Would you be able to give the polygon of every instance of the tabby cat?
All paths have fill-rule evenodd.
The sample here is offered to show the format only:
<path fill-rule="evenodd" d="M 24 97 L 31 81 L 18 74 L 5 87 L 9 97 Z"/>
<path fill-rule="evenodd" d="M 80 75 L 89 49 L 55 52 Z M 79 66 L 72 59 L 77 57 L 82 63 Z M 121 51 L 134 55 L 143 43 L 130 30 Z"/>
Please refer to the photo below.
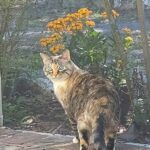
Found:
<path fill-rule="evenodd" d="M 94 143 L 94 150 L 113 150 L 114 146 L 114 140 L 116 135 L 118 120 L 118 102 L 119 104 L 118 96 L 111 82 L 99 76 L 94 75 L 80 69 L 71 61 L 70 56 L 70 52 L 67 50 L 60 55 L 56 56 L 49 56 L 43 53 L 40 54 L 43 61 L 44 67 L 43 69 L 46 76 L 52 81 L 54 88 L 54 92 L 62 106 L 68 116 L 73 129 L 80 144 L 80 150 L 88 150 L 90 143 Z"/>

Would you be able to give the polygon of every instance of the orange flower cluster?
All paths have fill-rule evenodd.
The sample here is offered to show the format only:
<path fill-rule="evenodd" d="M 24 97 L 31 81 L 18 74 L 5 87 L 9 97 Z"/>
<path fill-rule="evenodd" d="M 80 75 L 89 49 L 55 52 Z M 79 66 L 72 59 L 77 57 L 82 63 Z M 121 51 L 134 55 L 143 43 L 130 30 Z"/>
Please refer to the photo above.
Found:
<path fill-rule="evenodd" d="M 119 13 L 114 10 L 112 10 L 112 15 L 114 18 L 119 17 Z M 108 16 L 107 12 L 102 12 L 100 15 L 100 17 L 105 18 L 105 19 L 109 17 Z"/>
<path fill-rule="evenodd" d="M 87 20 L 86 23 L 87 26 L 94 27 L 95 26 L 95 22 L 91 20 Z"/>
<path fill-rule="evenodd" d="M 50 31 L 59 31 L 59 32 L 64 30 L 65 26 L 66 28 L 66 23 L 64 19 L 62 18 L 58 18 L 58 19 L 48 23 L 47 26 Z"/>
<path fill-rule="evenodd" d="M 77 31 L 81 31 L 83 30 L 85 26 L 93 27 L 95 26 L 95 22 L 91 20 L 88 20 L 88 18 L 92 13 L 92 11 L 86 8 L 82 8 L 77 11 L 77 12 L 69 14 L 68 13 L 65 17 L 59 18 L 56 20 L 52 21 L 47 24 L 48 30 L 53 33 L 51 36 L 44 38 L 43 37 L 40 41 L 40 44 L 43 46 L 51 46 L 51 48 L 50 50 L 54 53 L 56 53 L 65 48 L 63 44 L 61 44 L 63 39 L 63 37 L 61 35 L 69 33 L 72 33 Z"/>
<path fill-rule="evenodd" d="M 83 8 L 79 9 L 77 12 L 70 14 L 68 14 L 64 17 L 63 18 L 59 18 L 56 20 L 49 22 L 47 26 L 48 27 L 50 31 L 62 32 L 66 31 L 70 31 L 71 29 L 74 30 L 82 30 L 83 28 L 83 22 L 82 20 L 87 18 L 88 17 L 92 14 L 92 11 L 87 9 L 88 8 Z M 90 27 L 90 24 L 89 25 Z"/>
<path fill-rule="evenodd" d="M 60 40 L 62 37 L 59 33 L 55 33 L 50 36 L 45 38 L 42 38 L 40 41 L 41 46 L 49 46 L 47 45 L 53 44 Z"/>

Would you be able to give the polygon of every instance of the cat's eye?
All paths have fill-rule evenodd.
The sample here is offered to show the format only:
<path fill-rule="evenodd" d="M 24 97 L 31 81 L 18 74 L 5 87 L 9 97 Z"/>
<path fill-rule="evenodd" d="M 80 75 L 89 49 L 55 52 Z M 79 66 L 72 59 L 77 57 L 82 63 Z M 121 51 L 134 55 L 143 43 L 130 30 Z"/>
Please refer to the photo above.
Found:
<path fill-rule="evenodd" d="M 45 72 L 49 73 L 47 74 L 52 73 L 52 69 L 50 65 L 47 66 L 47 71 Z"/>
<path fill-rule="evenodd" d="M 59 71 L 62 72 L 66 71 L 66 68 L 63 66 L 59 66 Z"/>
<path fill-rule="evenodd" d="M 51 69 L 50 65 L 47 65 L 49 66 L 47 67 L 49 72 Z"/>

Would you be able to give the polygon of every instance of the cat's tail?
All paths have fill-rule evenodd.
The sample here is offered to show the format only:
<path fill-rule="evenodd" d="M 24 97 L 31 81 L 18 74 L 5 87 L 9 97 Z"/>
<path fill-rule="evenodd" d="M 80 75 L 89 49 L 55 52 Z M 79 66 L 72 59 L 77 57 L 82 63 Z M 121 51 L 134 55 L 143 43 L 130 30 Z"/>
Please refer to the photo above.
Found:
<path fill-rule="evenodd" d="M 105 128 L 105 122 L 104 115 L 102 114 L 100 114 L 99 118 L 96 120 L 94 129 L 93 130 L 94 145 L 94 150 L 107 150 L 105 142 L 104 132 Z"/>

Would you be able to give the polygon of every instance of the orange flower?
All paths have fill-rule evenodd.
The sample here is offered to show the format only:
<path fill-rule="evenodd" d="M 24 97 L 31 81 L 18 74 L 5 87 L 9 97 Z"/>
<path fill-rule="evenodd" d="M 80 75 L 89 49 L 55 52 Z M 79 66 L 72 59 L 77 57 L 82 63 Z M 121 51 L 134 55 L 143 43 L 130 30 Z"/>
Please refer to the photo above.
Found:
<path fill-rule="evenodd" d="M 62 38 L 62 37 L 59 33 L 55 33 L 51 35 L 51 39 L 52 38 L 56 40 L 58 40 Z"/>
<path fill-rule="evenodd" d="M 92 14 L 92 11 L 86 8 L 82 8 L 78 10 L 78 13 L 83 16 L 86 17 L 87 17 Z"/>
<path fill-rule="evenodd" d="M 49 22 L 47 25 L 48 28 L 52 28 L 53 26 L 53 22 Z"/>
<path fill-rule="evenodd" d="M 64 49 L 65 46 L 62 44 L 58 44 L 53 46 L 52 46 L 50 50 L 54 53 L 58 53 L 60 50 Z"/>
<path fill-rule="evenodd" d="M 119 17 L 119 13 L 118 13 L 114 10 L 112 10 L 112 15 L 114 18 Z"/>
<path fill-rule="evenodd" d="M 102 12 L 100 15 L 100 17 L 105 18 L 107 18 L 108 17 L 108 13 L 106 12 Z M 119 16 L 119 12 L 118 14 L 115 10 L 112 10 L 112 16 L 115 18 Z"/>
<path fill-rule="evenodd" d="M 132 32 L 130 28 L 125 27 L 125 28 L 122 29 L 123 32 L 127 34 L 131 34 L 131 32 Z"/>
<path fill-rule="evenodd" d="M 107 12 L 102 12 L 100 15 L 100 17 L 105 18 L 109 17 L 108 16 Z"/>
<path fill-rule="evenodd" d="M 47 38 L 42 38 L 40 41 L 40 45 L 45 47 L 46 46 L 48 45 Z"/>
<path fill-rule="evenodd" d="M 66 26 L 66 22 L 65 22 L 64 18 L 59 18 L 56 20 L 52 21 L 47 24 L 47 26 L 49 29 L 50 30 L 54 31 L 52 30 L 56 31 L 60 31 L 59 32 L 64 30 L 65 26 Z"/>
<path fill-rule="evenodd" d="M 79 13 L 77 11 L 75 14 L 74 12 L 74 17 L 75 15 L 76 19 L 80 20 L 78 19 L 82 19 L 83 16 Z"/>
<path fill-rule="evenodd" d="M 64 19 L 64 20 L 66 24 L 74 20 L 68 16 L 67 15 Z"/>
<path fill-rule="evenodd" d="M 83 24 L 80 22 L 73 22 L 70 27 L 70 30 L 82 30 L 83 28 Z"/>
<path fill-rule="evenodd" d="M 95 22 L 91 20 L 87 20 L 86 22 L 86 26 L 87 25 L 91 27 L 94 27 L 95 26 Z"/>
<path fill-rule="evenodd" d="M 71 13 L 73 14 L 68 14 L 66 17 L 66 21 L 67 19 L 69 23 L 76 21 L 80 19 L 80 14 L 76 13 Z"/>
<path fill-rule="evenodd" d="M 56 40 L 50 37 L 47 37 L 46 40 L 47 45 L 52 44 L 53 44 Z"/>

